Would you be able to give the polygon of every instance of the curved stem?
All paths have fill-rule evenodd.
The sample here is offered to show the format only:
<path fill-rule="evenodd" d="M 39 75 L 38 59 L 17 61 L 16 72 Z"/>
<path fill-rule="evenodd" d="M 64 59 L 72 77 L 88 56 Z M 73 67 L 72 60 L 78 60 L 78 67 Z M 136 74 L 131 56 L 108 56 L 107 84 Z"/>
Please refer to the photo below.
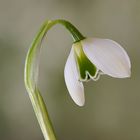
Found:
<path fill-rule="evenodd" d="M 62 24 L 71 34 L 74 41 L 75 42 L 77 42 L 85 38 L 79 31 L 80 30 L 76 30 L 78 29 L 69 22 L 65 20 L 57 19 L 59 20 L 52 21 L 56 24 L 59 23 L 57 24 Z"/>
<path fill-rule="evenodd" d="M 27 54 L 25 65 L 25 71 L 24 75 L 25 85 L 27 90 L 35 112 L 37 118 L 41 128 L 42 132 L 44 136 L 45 140 L 56 140 L 56 139 L 52 125 L 48 114 L 47 109 L 44 102 L 42 97 L 37 86 L 38 73 L 39 57 L 41 46 L 42 41 L 45 36 L 51 27 L 57 24 L 60 24 L 64 26 L 71 34 L 73 38 L 74 42 L 80 41 L 80 40 L 84 39 L 84 37 L 70 22 L 63 20 L 57 19 L 59 20 L 55 20 L 51 21 L 51 20 L 45 22 L 38 33 L 33 42 Z"/>

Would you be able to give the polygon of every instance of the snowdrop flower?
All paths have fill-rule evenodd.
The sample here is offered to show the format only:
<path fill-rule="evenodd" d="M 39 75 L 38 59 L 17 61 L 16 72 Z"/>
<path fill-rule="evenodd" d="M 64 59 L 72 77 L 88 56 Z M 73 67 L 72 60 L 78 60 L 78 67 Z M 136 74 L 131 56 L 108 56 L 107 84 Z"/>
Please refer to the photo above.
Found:
<path fill-rule="evenodd" d="M 41 53 L 40 53 L 42 46 L 42 42 L 51 28 L 56 25 L 59 24 L 65 27 L 69 32 L 73 39 L 74 44 L 73 45 L 70 54 L 66 63 L 64 72 L 65 80 L 68 90 L 72 98 L 78 106 L 83 106 L 85 101 L 84 92 L 83 82 L 88 81 L 91 79 L 95 81 L 98 80 L 101 74 L 106 74 L 113 77 L 118 78 L 124 78 L 130 76 L 130 67 L 131 67 L 129 58 L 127 54 L 123 48 L 118 44 L 112 40 L 104 39 L 90 38 L 86 38 L 81 34 L 77 28 L 68 21 L 60 19 L 55 20 L 48 20 L 44 22 L 36 36 L 31 44 L 26 57 L 24 75 L 25 85 L 33 107 L 41 129 L 44 136 L 45 140 L 56 140 L 56 138 L 53 127 L 48 114 L 47 109 L 42 96 L 38 87 L 39 60 Z"/>
<path fill-rule="evenodd" d="M 98 80 L 100 75 L 103 74 L 109 75 L 109 76 L 117 78 L 123 78 L 130 77 L 130 69 L 131 67 L 130 60 L 126 52 L 119 44 L 114 41 L 107 39 L 91 38 L 87 38 L 73 44 L 72 48 L 66 63 L 64 72 L 65 80 L 67 87 L 68 90 L 72 98 L 77 105 L 82 106 L 83 106 L 85 102 L 84 91 L 83 82 L 88 81 L 91 79 L 95 81 Z"/>

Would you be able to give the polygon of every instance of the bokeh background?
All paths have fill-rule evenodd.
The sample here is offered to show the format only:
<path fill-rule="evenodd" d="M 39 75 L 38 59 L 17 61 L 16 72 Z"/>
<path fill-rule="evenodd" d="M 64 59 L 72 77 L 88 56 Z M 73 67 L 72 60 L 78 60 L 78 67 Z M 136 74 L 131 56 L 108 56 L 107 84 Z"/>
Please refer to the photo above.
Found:
<path fill-rule="evenodd" d="M 64 82 L 63 69 L 72 44 L 72 40 L 67 31 L 59 25 L 55 27 L 48 33 L 48 37 L 43 44 L 40 67 L 39 82 L 39 87 L 45 100 L 58 140 L 140 140 L 140 56 L 140 0 L 0 0 L 0 140 L 43 140 L 43 136 L 40 129 L 32 108 L 29 98 L 24 85 L 24 63 L 27 51 L 34 37 L 38 31 L 42 23 L 47 19 L 51 19 L 62 18 L 71 21 L 85 36 L 89 36 L 112 39 L 120 43 L 127 51 L 131 59 L 132 67 L 132 74 L 131 78 L 125 79 L 116 79 L 106 76 L 101 76 L 100 80 L 96 82 L 91 81 L 85 84 L 86 103 L 84 107 L 79 107 L 74 104 L 69 95 Z"/>

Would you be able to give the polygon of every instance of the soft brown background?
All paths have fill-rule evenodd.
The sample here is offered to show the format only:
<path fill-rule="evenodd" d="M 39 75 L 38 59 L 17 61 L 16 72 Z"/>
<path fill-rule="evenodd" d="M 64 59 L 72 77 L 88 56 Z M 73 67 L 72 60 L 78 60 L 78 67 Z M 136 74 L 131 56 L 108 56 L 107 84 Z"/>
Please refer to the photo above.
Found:
<path fill-rule="evenodd" d="M 127 51 L 131 59 L 132 65 L 132 76 L 128 79 L 116 79 L 106 76 L 102 76 L 98 82 L 90 82 L 85 84 L 86 103 L 84 107 L 80 108 L 74 104 L 69 95 L 64 82 L 63 72 L 64 66 L 72 44 L 72 40 L 67 31 L 59 25 L 49 32 L 47 41 L 44 42 L 42 52 L 39 80 L 39 86 L 48 108 L 55 130 L 58 140 L 140 140 L 140 1 L 138 0 L 0 0 L 0 140 L 44 140 L 35 116 L 27 93 L 25 89 L 23 76 L 25 59 L 28 48 L 41 25 L 46 19 L 64 18 L 70 21 L 86 36 L 92 37 L 108 38 L 112 39 L 120 43 Z"/>

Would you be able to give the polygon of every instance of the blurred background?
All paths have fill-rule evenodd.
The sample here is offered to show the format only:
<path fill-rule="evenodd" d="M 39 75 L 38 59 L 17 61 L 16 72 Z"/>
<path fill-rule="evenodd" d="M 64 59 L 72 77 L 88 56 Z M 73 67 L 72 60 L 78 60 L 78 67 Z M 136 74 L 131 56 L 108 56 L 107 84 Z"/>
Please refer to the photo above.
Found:
<path fill-rule="evenodd" d="M 90 37 L 109 38 L 119 42 L 127 51 L 131 59 L 132 67 L 132 74 L 131 78 L 125 79 L 115 79 L 104 75 L 96 82 L 92 81 L 84 84 L 85 86 L 86 103 L 84 107 L 80 107 L 76 106 L 69 96 L 64 80 L 63 72 L 65 63 L 72 44 L 72 40 L 69 34 L 62 26 L 58 25 L 51 30 L 48 34 L 47 42 L 46 39 L 43 44 L 40 67 L 39 82 L 39 86 L 47 106 L 58 140 L 140 140 L 140 93 L 140 41 L 140 0 L 55 0 L 0 0 L 0 140 L 43 140 L 43 136 L 34 113 L 27 93 L 24 84 L 24 63 L 27 51 L 32 41 L 39 29 L 42 23 L 47 19 L 51 19 L 62 18 L 70 21 L 86 36 Z"/>

